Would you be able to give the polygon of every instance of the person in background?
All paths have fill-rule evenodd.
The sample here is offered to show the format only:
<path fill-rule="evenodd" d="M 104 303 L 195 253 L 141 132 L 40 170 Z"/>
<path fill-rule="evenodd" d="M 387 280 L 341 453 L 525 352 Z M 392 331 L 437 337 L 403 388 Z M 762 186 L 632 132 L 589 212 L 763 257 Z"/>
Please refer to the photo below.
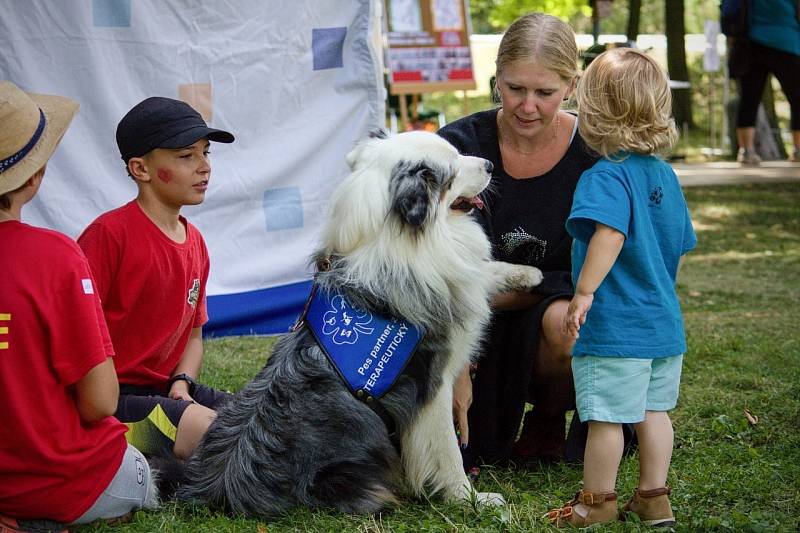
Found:
<path fill-rule="evenodd" d="M 22 207 L 36 196 L 45 174 L 46 166 L 80 105 L 67 97 L 25 93 L 10 81 L 0 81 L 0 280 L 0 403 L 3 407 L 3 420 L 0 426 L 0 514 L 0 527 L 27 528 L 28 522 L 45 520 L 68 524 L 84 524 L 99 519 L 118 518 L 139 509 L 157 507 L 157 494 L 147 461 L 137 449 L 125 442 L 126 427 L 114 418 L 119 392 L 113 361 L 114 353 L 87 259 L 73 240 L 58 232 L 27 225 L 21 221 Z"/>
<path fill-rule="evenodd" d="M 721 24 L 723 31 L 729 38 L 729 69 L 731 77 L 739 80 L 740 98 L 736 121 L 736 132 L 739 149 L 737 160 L 745 164 L 759 164 L 761 160 L 755 149 L 755 126 L 758 107 L 770 72 L 777 78 L 790 105 L 790 126 L 793 144 L 793 150 L 789 160 L 796 162 L 800 161 L 800 78 L 797 74 L 800 70 L 800 0 L 724 0 L 721 4 Z"/>

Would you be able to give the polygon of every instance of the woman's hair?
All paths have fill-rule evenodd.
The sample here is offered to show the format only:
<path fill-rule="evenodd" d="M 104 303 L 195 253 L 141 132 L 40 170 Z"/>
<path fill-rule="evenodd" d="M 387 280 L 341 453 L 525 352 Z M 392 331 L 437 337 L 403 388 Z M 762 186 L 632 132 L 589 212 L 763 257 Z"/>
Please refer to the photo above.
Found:
<path fill-rule="evenodd" d="M 556 17 L 542 13 L 529 13 L 519 18 L 508 27 L 500 43 L 496 60 L 496 80 L 498 80 L 506 66 L 517 61 L 532 61 L 558 74 L 564 82 L 571 83 L 577 76 L 578 50 L 574 33 L 568 24 Z"/>
<path fill-rule="evenodd" d="M 677 137 L 674 121 L 671 117 L 671 95 L 666 74 L 653 59 L 642 52 L 631 48 L 617 48 L 606 51 L 593 60 L 580 80 L 576 92 L 579 117 L 579 132 L 588 146 L 606 157 L 623 152 L 646 154 L 664 154 L 671 148 Z"/>

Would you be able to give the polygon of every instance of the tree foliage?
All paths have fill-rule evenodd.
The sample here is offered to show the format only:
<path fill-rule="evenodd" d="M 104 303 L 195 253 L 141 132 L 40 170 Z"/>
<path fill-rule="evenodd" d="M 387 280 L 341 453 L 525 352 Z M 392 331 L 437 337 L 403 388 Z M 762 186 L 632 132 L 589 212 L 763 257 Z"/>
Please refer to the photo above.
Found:
<path fill-rule="evenodd" d="M 514 20 L 522 14 L 532 11 L 542 11 L 562 18 L 568 21 L 577 33 L 592 33 L 591 9 L 588 0 L 469 0 L 474 33 L 500 33 Z M 705 19 L 719 20 L 719 0 L 694 0 L 684 2 L 685 8 L 684 19 L 687 33 L 703 33 Z M 639 34 L 665 34 L 665 0 L 648 0 L 641 2 Z M 614 0 L 611 15 L 601 20 L 601 33 L 625 35 L 629 18 L 629 0 Z"/>
<path fill-rule="evenodd" d="M 591 10 L 588 0 L 470 0 L 470 8 L 473 25 L 473 33 L 496 33 L 501 32 L 512 22 L 523 14 L 534 11 L 544 12 L 570 21 L 574 18 L 585 18 L 591 16 Z"/>

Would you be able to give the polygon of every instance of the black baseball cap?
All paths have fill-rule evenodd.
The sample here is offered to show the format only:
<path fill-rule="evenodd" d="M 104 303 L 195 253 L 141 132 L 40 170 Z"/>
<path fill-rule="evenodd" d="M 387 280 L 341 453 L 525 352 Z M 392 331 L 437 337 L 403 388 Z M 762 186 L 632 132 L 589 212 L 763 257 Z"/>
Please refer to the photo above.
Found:
<path fill-rule="evenodd" d="M 127 163 L 132 157 L 140 157 L 156 148 L 176 149 L 189 146 L 204 137 L 216 142 L 229 143 L 234 142 L 234 136 L 229 132 L 217 129 L 209 128 L 199 113 L 185 102 L 165 97 L 149 97 L 133 107 L 119 122 L 116 132 L 116 138 L 122 159 Z"/>

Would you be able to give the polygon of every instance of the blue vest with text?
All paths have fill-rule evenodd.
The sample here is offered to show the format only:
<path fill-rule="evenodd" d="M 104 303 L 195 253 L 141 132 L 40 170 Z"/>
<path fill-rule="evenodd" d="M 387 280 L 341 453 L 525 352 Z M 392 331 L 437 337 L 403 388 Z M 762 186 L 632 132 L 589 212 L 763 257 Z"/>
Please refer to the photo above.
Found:
<path fill-rule="evenodd" d="M 414 325 L 402 319 L 380 316 L 353 306 L 339 293 L 326 291 L 315 285 L 306 312 L 305 320 L 318 343 L 352 391 L 360 398 L 366 397 L 380 398 L 390 389 L 410 360 L 423 336 L 421 331 Z"/>

